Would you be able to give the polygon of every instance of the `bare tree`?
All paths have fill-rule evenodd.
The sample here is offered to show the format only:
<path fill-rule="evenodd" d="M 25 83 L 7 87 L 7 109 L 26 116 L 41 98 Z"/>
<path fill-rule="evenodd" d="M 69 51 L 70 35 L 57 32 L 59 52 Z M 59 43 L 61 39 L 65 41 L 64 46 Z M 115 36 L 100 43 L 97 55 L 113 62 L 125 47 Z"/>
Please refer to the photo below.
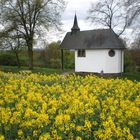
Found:
<path fill-rule="evenodd" d="M 34 38 L 35 34 L 39 33 L 41 30 L 45 28 L 48 29 L 53 26 L 59 28 L 60 22 L 61 14 L 64 8 L 65 4 L 66 3 L 62 0 L 1 0 L 0 3 L 0 7 L 1 11 L 0 20 L 4 27 L 7 28 L 7 26 L 15 25 L 18 32 L 23 35 L 25 41 L 28 49 L 29 64 L 29 68 L 32 69 L 33 67 L 33 48 Z"/>
<path fill-rule="evenodd" d="M 140 33 L 139 36 L 136 37 L 134 41 L 131 45 L 131 49 L 138 50 L 140 50 Z"/>
<path fill-rule="evenodd" d="M 129 16 L 132 17 L 130 19 L 132 20 L 129 21 L 129 25 L 135 24 L 133 23 L 135 22 L 137 26 L 138 24 L 140 28 L 140 19 L 139 21 L 140 15 L 140 0 L 126 0 L 125 5 L 127 7 L 128 11 L 127 11 Z"/>
<path fill-rule="evenodd" d="M 92 3 L 91 7 L 88 12 L 89 16 L 86 18 L 88 19 L 93 23 L 97 23 L 99 26 L 99 24 L 109 28 L 115 32 L 118 36 L 119 37 L 125 30 L 128 25 L 128 20 L 127 10 L 125 6 L 121 1 L 117 0 L 101 0 L 103 1 L 99 1 L 96 3 Z"/>
<path fill-rule="evenodd" d="M 133 28 L 133 33 L 135 36 L 135 38 L 132 44 L 131 45 L 131 49 L 140 49 L 140 0 L 126 0 L 125 5 L 126 6 L 128 10 L 128 15 L 132 18 L 130 18 L 131 20 L 129 22 L 129 26 L 132 26 Z"/>
<path fill-rule="evenodd" d="M 16 30 L 17 29 L 11 26 L 9 29 L 5 30 L 2 32 L 0 32 L 0 49 L 3 50 L 10 50 L 15 54 L 18 66 L 19 67 L 20 67 L 19 52 L 22 47 L 25 46 L 25 40 L 24 42 L 23 38 L 22 34 L 21 34 Z"/>

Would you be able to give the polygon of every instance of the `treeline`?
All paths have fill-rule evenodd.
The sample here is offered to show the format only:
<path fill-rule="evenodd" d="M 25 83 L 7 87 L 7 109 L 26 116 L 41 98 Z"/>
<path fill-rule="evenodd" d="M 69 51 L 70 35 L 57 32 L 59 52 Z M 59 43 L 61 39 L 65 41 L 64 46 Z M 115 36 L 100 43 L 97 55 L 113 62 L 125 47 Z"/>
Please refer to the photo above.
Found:
<path fill-rule="evenodd" d="M 125 51 L 124 64 L 124 68 L 125 72 L 140 72 L 140 49 L 130 49 L 132 50 L 127 50 Z"/>
<path fill-rule="evenodd" d="M 53 68 L 61 68 L 61 53 L 60 42 L 52 42 L 43 49 L 35 49 L 33 50 L 34 66 L 44 67 Z M 0 65 L 11 66 L 16 66 L 21 65 L 18 67 L 23 66 L 28 66 L 28 57 L 27 50 L 24 48 L 22 48 L 22 49 L 18 51 L 19 61 L 19 63 L 16 56 L 13 50 L 9 50 L 1 51 L 0 56 Z M 67 69 L 73 69 L 74 67 L 74 51 L 64 50 L 64 55 L 63 53 L 64 59 L 64 68 Z"/>
<path fill-rule="evenodd" d="M 40 67 L 55 68 L 60 69 L 62 65 L 61 60 L 61 53 L 60 42 L 52 42 L 43 49 L 34 49 L 33 55 L 34 59 L 34 66 Z M 17 52 L 18 54 L 19 60 L 17 60 L 16 54 L 13 50 L 1 51 L 0 56 L 0 65 L 13 66 L 19 66 L 20 63 L 20 66 L 28 66 L 28 57 L 27 50 L 24 48 L 23 48 Z M 124 68 L 125 72 L 133 72 L 140 71 L 140 50 L 127 50 L 129 49 L 125 50 L 124 64 Z M 74 51 L 64 50 L 64 55 L 63 53 L 64 59 L 64 68 L 67 69 L 74 69 L 75 62 L 74 61 Z"/>

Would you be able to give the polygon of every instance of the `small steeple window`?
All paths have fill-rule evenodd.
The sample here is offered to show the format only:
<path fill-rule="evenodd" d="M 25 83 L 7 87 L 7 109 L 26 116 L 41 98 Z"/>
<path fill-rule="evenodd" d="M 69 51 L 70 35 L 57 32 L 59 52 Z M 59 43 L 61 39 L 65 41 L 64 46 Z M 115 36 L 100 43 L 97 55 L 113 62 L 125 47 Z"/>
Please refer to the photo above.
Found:
<path fill-rule="evenodd" d="M 86 57 L 86 53 L 84 49 L 79 49 L 78 51 L 78 55 L 76 56 L 81 57 Z"/>

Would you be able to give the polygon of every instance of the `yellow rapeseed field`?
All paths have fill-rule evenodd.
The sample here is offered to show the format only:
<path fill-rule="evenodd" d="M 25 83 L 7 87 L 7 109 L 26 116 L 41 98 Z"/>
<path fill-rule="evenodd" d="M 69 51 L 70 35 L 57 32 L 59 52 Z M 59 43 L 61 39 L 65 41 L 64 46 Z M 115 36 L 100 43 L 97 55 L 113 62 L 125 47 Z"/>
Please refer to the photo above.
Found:
<path fill-rule="evenodd" d="M 0 140 L 15 140 L 62 140 L 60 139 L 69 140 L 131 140 L 136 140 L 140 139 L 140 82 L 133 82 L 127 79 L 123 80 L 119 79 L 105 79 L 90 75 L 84 77 L 73 74 L 68 76 L 59 75 L 55 74 L 51 75 L 35 74 L 23 72 L 14 74 L 12 73 L 8 73 L 0 72 Z"/>

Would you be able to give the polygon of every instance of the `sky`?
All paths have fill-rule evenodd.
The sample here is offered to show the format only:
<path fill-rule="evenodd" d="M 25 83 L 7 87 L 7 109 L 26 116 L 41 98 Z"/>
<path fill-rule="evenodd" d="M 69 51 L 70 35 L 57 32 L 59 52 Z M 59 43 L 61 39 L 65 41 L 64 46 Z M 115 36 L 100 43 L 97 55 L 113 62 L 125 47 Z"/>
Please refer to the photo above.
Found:
<path fill-rule="evenodd" d="M 91 29 L 91 27 L 87 22 L 86 18 L 88 14 L 87 12 L 90 7 L 92 1 L 93 2 L 98 1 L 96 0 L 67 0 L 67 6 L 64 13 L 62 17 L 62 21 L 64 25 L 68 25 L 67 26 L 66 30 L 70 30 L 71 29 L 68 29 L 72 27 L 75 13 L 76 13 L 78 19 L 78 23 L 81 30 Z"/>
<path fill-rule="evenodd" d="M 62 16 L 62 30 L 64 31 L 60 32 L 54 31 L 51 32 L 51 36 L 49 36 L 49 40 L 50 42 L 52 41 L 63 40 L 64 37 L 67 32 L 71 31 L 71 27 L 72 29 L 75 13 L 76 13 L 78 21 L 78 23 L 80 30 L 89 30 L 94 28 L 96 28 L 92 26 L 90 22 L 86 20 L 86 18 L 88 14 L 88 10 L 90 7 L 92 2 L 93 3 L 97 1 L 98 0 L 66 0 L 67 4 L 66 8 Z"/>
<path fill-rule="evenodd" d="M 56 30 L 53 30 L 48 33 L 47 33 L 46 37 L 46 41 L 45 42 L 51 43 L 52 41 L 56 41 L 60 40 L 62 41 L 67 32 L 71 31 L 71 29 L 73 25 L 75 13 L 76 13 L 78 21 L 78 23 L 80 30 L 89 30 L 96 29 L 98 25 L 92 24 L 88 21 L 87 22 L 86 18 L 88 15 L 88 11 L 91 6 L 91 3 L 94 3 L 101 0 L 64 0 L 68 3 L 67 4 L 66 8 L 63 14 L 62 15 L 62 30 L 61 32 Z M 128 35 L 126 36 L 130 36 L 131 32 L 127 32 Z"/>
<path fill-rule="evenodd" d="M 49 42 L 61 40 L 62 41 L 64 37 L 67 32 L 71 31 L 71 29 L 73 25 L 74 17 L 75 13 L 76 13 L 78 21 L 78 23 L 80 30 L 88 30 L 97 29 L 97 27 L 104 28 L 101 26 L 96 25 L 98 24 L 94 25 L 96 24 L 91 24 L 90 22 L 86 20 L 86 18 L 88 15 L 88 11 L 91 6 L 91 3 L 95 3 L 100 0 L 66 0 L 67 4 L 67 6 L 62 16 L 62 24 L 63 22 L 62 30 L 63 30 L 62 32 L 56 31 L 52 31 L 48 34 L 47 39 L 48 37 Z M 124 38 L 129 38 L 129 40 L 130 42 L 127 43 L 131 43 L 131 42 L 135 36 L 136 35 L 132 36 L 132 30 L 130 29 L 128 29 L 126 33 L 125 35 L 124 33 Z M 130 37 L 131 35 L 131 39 Z"/>

